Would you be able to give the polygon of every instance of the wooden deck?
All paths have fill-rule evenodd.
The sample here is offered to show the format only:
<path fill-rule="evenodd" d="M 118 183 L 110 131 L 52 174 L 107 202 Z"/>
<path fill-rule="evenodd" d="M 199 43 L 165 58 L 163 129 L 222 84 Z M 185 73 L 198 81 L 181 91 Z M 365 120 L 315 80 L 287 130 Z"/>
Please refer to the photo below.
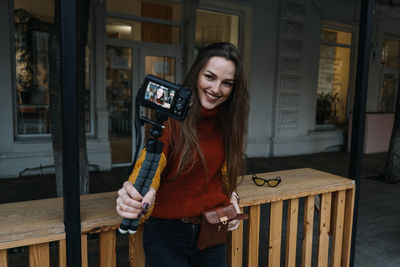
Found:
<path fill-rule="evenodd" d="M 260 224 L 266 223 L 260 221 L 260 205 L 270 203 L 269 239 L 268 266 L 279 266 L 283 260 L 287 266 L 295 266 L 296 256 L 300 246 L 296 246 L 298 237 L 298 219 L 300 198 L 304 199 L 303 237 L 301 249 L 302 257 L 302 266 L 312 266 L 312 253 L 314 217 L 317 213 L 319 218 L 318 233 L 317 266 L 327 266 L 329 258 L 331 266 L 348 266 L 350 250 L 352 219 L 354 203 L 354 184 L 352 180 L 312 169 L 298 169 L 294 170 L 257 174 L 263 178 L 278 176 L 282 178 L 281 184 L 275 188 L 255 186 L 251 180 L 251 176 L 246 176 L 238 188 L 238 192 L 241 197 L 241 207 L 248 209 L 250 217 L 247 226 L 247 237 L 244 241 L 244 228 L 242 223 L 240 228 L 232 233 L 229 244 L 229 257 L 231 266 L 242 266 L 243 258 L 247 260 L 247 266 L 258 266 Z M 63 221 L 63 204 L 61 198 L 46 199 L 5 204 L 0 204 L 0 266 L 8 266 L 7 249 L 24 246 L 29 246 L 30 266 L 49 266 L 49 242 L 57 242 L 59 250 L 58 261 L 61 266 L 65 266 L 65 235 Z M 116 266 L 116 258 L 115 247 L 117 235 L 115 233 L 121 219 L 115 211 L 116 192 L 108 192 L 81 196 L 82 260 L 85 267 L 88 263 L 87 250 L 87 234 L 94 233 L 99 233 L 99 266 Z M 144 260 L 139 233 L 130 238 L 129 258 L 130 266 L 144 266 Z M 286 241 L 282 240 L 283 217 L 287 215 Z M 319 213 L 314 212 L 316 196 L 320 201 Z M 288 201 L 288 209 L 287 214 L 283 214 L 283 201 Z M 281 248 L 284 241 L 286 248 L 284 254 L 285 258 L 281 260 Z M 244 244 L 247 249 L 243 251 Z"/>

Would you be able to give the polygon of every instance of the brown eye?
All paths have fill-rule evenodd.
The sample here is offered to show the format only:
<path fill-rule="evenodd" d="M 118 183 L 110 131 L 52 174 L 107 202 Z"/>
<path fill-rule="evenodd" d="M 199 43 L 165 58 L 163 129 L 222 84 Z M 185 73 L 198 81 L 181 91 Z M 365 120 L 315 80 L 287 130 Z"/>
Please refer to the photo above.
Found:
<path fill-rule="evenodd" d="M 233 87 L 233 83 L 229 82 L 224 82 L 224 85 L 227 87 Z"/>
<path fill-rule="evenodd" d="M 213 76 L 208 74 L 204 74 L 204 76 L 205 76 L 207 80 L 212 80 L 213 78 Z"/>

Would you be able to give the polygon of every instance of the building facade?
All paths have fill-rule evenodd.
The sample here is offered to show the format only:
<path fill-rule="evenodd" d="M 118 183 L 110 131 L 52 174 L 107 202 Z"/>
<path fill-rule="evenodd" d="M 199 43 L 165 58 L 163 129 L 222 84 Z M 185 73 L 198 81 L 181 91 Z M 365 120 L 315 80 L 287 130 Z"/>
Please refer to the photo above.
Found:
<path fill-rule="evenodd" d="M 246 139 L 246 157 L 270 157 L 340 150 L 346 145 L 354 93 L 360 0 L 275 0 L 267 1 L 245 0 L 240 1 L 180 0 L 92 0 L 88 31 L 88 43 L 86 48 L 85 89 L 85 123 L 89 164 L 94 168 L 104 170 L 129 164 L 135 147 L 132 127 L 135 97 L 141 82 L 146 74 L 152 74 L 176 83 L 182 83 L 186 72 L 200 49 L 210 43 L 218 41 L 230 41 L 240 48 L 244 59 L 250 93 L 250 109 Z M 48 42 L 54 15 L 54 0 L 29 1 L 25 0 L 7 0 L 0 3 L 0 73 L 0 130 L 0 177 L 16 177 L 20 175 L 53 171 L 53 157 L 50 124 L 51 110 L 49 80 L 50 75 Z M 398 7 L 379 1 L 375 11 L 368 94 L 367 111 L 372 113 L 393 114 L 398 89 L 400 33 Z"/>

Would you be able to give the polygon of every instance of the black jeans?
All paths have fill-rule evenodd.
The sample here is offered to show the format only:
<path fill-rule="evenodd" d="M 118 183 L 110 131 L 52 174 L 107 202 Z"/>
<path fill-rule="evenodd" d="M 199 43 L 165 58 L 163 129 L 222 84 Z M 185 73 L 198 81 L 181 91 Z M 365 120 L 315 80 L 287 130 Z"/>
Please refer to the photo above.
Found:
<path fill-rule="evenodd" d="M 189 223 L 185 223 L 180 220 L 174 220 L 151 218 L 145 224 L 143 242 L 146 260 L 146 266 L 155 267 L 190 267 L 226 267 L 226 243 L 208 248 L 201 251 L 196 248 L 200 225 Z"/>

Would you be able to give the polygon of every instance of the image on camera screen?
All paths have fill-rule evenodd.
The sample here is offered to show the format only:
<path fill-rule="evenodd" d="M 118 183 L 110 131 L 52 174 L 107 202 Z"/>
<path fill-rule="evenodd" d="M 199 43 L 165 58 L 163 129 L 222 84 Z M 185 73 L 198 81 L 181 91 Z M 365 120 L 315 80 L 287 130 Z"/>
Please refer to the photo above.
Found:
<path fill-rule="evenodd" d="M 149 82 L 146 89 L 144 96 L 144 99 L 151 102 L 156 104 L 164 108 L 169 109 L 171 108 L 171 105 L 175 95 L 175 90 L 169 89 L 168 88 L 158 84 L 151 82 Z"/>

